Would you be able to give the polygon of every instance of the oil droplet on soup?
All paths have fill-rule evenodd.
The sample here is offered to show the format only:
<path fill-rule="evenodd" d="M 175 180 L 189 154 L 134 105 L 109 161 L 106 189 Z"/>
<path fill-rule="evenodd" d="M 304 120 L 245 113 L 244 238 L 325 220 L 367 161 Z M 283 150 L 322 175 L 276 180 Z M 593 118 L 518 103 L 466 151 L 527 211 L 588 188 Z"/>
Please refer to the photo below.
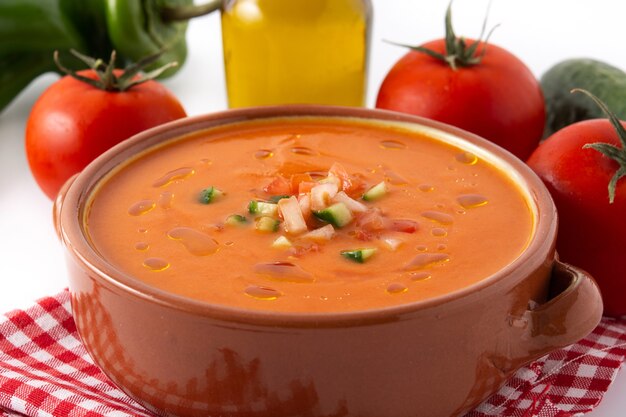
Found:
<path fill-rule="evenodd" d="M 442 224 L 447 225 L 451 224 L 455 221 L 454 220 L 453 216 L 449 215 L 449 214 L 437 211 L 426 211 L 420 214 L 422 215 L 422 216 L 428 219 L 436 222 Z"/>
<path fill-rule="evenodd" d="M 169 184 L 174 181 L 182 180 L 194 174 L 195 170 L 189 167 L 183 167 L 168 172 L 153 183 L 153 187 L 163 187 Z"/>
<path fill-rule="evenodd" d="M 318 156 L 319 154 L 318 152 L 312 149 L 311 148 L 298 146 L 299 147 L 291 147 L 290 151 L 295 154 L 307 156 Z"/>
<path fill-rule="evenodd" d="M 246 295 L 259 300 L 275 300 L 283 294 L 281 292 L 273 288 L 264 286 L 259 286 L 253 285 L 247 287 L 244 291 Z"/>
<path fill-rule="evenodd" d="M 156 206 L 155 202 L 151 200 L 141 200 L 132 205 L 128 210 L 128 214 L 134 216 L 138 216 L 143 215 L 153 210 Z"/>
<path fill-rule="evenodd" d="M 450 260 L 450 256 L 448 254 L 440 253 L 422 253 L 415 256 L 405 267 L 406 270 L 412 270 L 423 269 L 432 265 L 446 262 Z"/>
<path fill-rule="evenodd" d="M 404 285 L 400 283 L 390 283 L 387 288 L 387 292 L 390 294 L 398 294 L 403 293 L 408 291 L 408 288 Z"/>
<path fill-rule="evenodd" d="M 432 185 L 426 184 L 420 184 L 418 187 L 419 190 L 423 192 L 430 192 L 434 191 L 434 187 Z"/>
<path fill-rule="evenodd" d="M 431 230 L 431 234 L 434 236 L 439 237 L 443 237 L 447 235 L 447 230 L 443 228 L 436 227 L 432 229 Z"/>
<path fill-rule="evenodd" d="M 430 273 L 426 272 L 411 272 L 409 275 L 411 280 L 414 281 L 424 281 L 430 279 L 431 277 Z"/>
<path fill-rule="evenodd" d="M 192 228 L 186 227 L 177 227 L 170 230 L 167 234 L 168 237 L 174 240 L 180 241 L 191 254 L 198 256 L 204 256 L 214 254 L 219 248 L 219 243 L 206 234 Z"/>
<path fill-rule="evenodd" d="M 144 260 L 143 265 L 147 268 L 153 271 L 162 271 L 168 268 L 169 268 L 170 264 L 165 260 L 161 258 L 151 257 L 153 258 L 148 258 Z"/>
<path fill-rule="evenodd" d="M 146 242 L 139 242 L 135 244 L 135 249 L 139 251 L 146 251 L 148 248 L 149 250 L 149 244 Z"/>
<path fill-rule="evenodd" d="M 384 170 L 385 176 L 385 180 L 389 183 L 393 185 L 403 186 L 408 184 L 409 182 L 408 180 L 396 172 L 388 168 Z"/>
<path fill-rule="evenodd" d="M 310 175 L 313 180 L 317 181 L 319 180 L 327 177 L 328 173 L 323 171 L 307 171 L 306 174 Z"/>
<path fill-rule="evenodd" d="M 457 197 L 457 200 L 460 205 L 465 208 L 473 208 L 483 206 L 488 203 L 488 199 L 482 195 L 476 194 L 464 194 Z"/>
<path fill-rule="evenodd" d="M 314 276 L 310 273 L 306 271 L 299 266 L 289 262 L 276 262 L 272 263 L 259 263 L 254 266 L 254 272 L 258 274 L 277 281 L 299 283 L 310 283 L 315 281 Z"/>
<path fill-rule="evenodd" d="M 257 159 L 262 160 L 270 158 L 274 156 L 274 154 L 271 150 L 265 149 L 260 149 L 255 152 L 254 157 Z"/>
<path fill-rule="evenodd" d="M 461 153 L 456 155 L 456 160 L 464 164 L 473 165 L 477 163 L 478 161 L 478 157 L 474 154 L 470 152 L 463 152 Z"/>
<path fill-rule="evenodd" d="M 384 149 L 406 149 L 407 147 L 408 146 L 404 143 L 399 141 L 393 140 L 385 140 L 380 142 L 380 147 Z"/>

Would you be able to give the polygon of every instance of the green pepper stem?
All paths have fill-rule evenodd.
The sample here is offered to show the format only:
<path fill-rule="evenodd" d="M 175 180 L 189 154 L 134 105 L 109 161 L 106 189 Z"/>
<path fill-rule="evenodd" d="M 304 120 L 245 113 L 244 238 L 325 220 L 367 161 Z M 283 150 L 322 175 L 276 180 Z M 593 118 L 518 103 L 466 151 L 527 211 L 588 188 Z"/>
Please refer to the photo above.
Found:
<path fill-rule="evenodd" d="M 194 5 L 171 7 L 166 6 L 161 9 L 161 17 L 164 22 L 186 21 L 191 19 L 197 17 L 209 14 L 221 8 L 222 6 L 223 0 L 211 0 L 206 3 L 199 5 Z"/>

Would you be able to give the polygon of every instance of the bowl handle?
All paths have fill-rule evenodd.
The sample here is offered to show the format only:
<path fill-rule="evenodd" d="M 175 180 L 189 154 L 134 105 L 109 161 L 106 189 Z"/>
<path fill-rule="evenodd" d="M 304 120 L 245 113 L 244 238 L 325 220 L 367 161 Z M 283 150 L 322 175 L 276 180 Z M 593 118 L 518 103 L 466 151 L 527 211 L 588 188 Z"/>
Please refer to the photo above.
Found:
<path fill-rule="evenodd" d="M 522 343 L 529 354 L 529 359 L 534 360 L 555 349 L 572 344 L 587 336 L 597 326 L 601 319 L 603 310 L 602 298 L 598 286 L 588 273 L 571 265 L 556 260 L 552 272 L 548 297 L 548 301 L 529 311 L 524 314 L 528 322 Z"/>
<path fill-rule="evenodd" d="M 67 192 L 72 184 L 77 179 L 78 174 L 74 174 L 63 184 L 54 200 L 52 209 L 53 221 L 54 227 L 58 238 L 62 241 L 62 232 L 60 224 L 60 216 L 62 208 L 63 203 L 65 199 Z"/>

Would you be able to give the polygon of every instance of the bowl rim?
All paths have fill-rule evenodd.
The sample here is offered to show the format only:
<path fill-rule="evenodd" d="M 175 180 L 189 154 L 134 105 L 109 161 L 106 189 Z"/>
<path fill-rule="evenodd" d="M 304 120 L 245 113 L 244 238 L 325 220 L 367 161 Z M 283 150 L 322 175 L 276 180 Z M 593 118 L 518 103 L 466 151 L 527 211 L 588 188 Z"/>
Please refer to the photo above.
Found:
<path fill-rule="evenodd" d="M 57 225 L 61 240 L 67 251 L 87 269 L 92 279 L 138 298 L 194 314 L 228 321 L 283 326 L 357 325 L 397 320 L 401 315 L 420 313 L 445 304 L 447 308 L 453 308 L 452 304 L 478 301 L 490 291 L 496 291 L 499 283 L 507 282 L 514 285 L 545 265 L 546 259 L 552 260 L 557 227 L 557 212 L 549 192 L 537 175 L 523 162 L 509 152 L 495 144 L 467 131 L 423 117 L 379 109 L 318 105 L 281 105 L 232 109 L 179 119 L 144 131 L 120 143 L 99 156 L 78 174 L 62 195 Z M 414 124 L 439 131 L 475 145 L 511 166 L 521 179 L 537 211 L 534 235 L 523 252 L 513 261 L 497 272 L 469 286 L 438 296 L 413 302 L 363 310 L 328 312 L 283 312 L 268 310 L 255 310 L 211 303 L 171 293 L 153 286 L 120 271 L 101 257 L 89 242 L 82 221 L 86 204 L 96 184 L 115 167 L 132 156 L 156 145 L 198 131 L 221 125 L 276 117 L 330 117 L 360 119 L 383 122 L 388 121 Z"/>

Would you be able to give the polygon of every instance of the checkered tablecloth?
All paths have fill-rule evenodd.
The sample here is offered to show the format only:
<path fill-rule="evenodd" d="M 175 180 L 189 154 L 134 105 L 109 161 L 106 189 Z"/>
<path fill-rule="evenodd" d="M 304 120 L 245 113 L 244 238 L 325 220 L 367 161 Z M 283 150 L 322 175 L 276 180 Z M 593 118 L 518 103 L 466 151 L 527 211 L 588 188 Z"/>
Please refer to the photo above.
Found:
<path fill-rule="evenodd" d="M 94 364 L 81 344 L 70 310 L 69 293 L 65 291 L 55 296 L 42 299 L 30 309 L 14 311 L 0 317 L 0 417 L 22 416 L 53 417 L 75 416 L 98 417 L 154 416 L 116 388 Z M 591 335 L 578 343 L 557 351 L 521 369 L 495 394 L 464 417 L 569 417 L 588 412 L 597 405 L 608 388 L 626 357 L 626 322 L 605 318 Z"/>

